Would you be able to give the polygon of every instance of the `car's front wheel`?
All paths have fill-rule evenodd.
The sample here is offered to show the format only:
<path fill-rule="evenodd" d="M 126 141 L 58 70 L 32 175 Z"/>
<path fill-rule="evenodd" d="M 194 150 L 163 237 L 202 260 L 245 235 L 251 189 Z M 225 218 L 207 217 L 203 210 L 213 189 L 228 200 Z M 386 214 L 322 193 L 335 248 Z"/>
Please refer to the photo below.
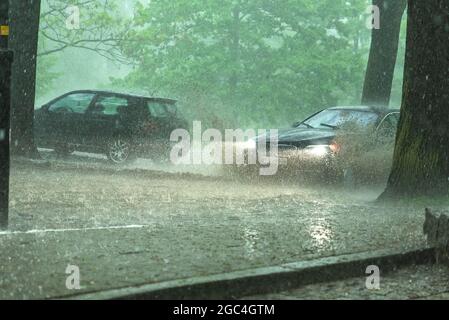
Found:
<path fill-rule="evenodd" d="M 133 150 L 132 143 L 128 139 L 120 137 L 116 137 L 110 141 L 108 145 L 107 156 L 110 161 L 115 164 L 122 164 L 130 161 L 133 155 Z"/>

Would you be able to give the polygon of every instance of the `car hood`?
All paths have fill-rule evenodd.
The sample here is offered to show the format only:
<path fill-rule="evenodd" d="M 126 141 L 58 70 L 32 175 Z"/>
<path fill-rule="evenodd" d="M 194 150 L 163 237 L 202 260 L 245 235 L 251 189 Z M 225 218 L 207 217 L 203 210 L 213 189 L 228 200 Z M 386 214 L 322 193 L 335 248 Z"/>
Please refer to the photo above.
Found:
<path fill-rule="evenodd" d="M 278 144 L 298 145 L 296 146 L 312 144 L 327 143 L 334 139 L 336 135 L 335 130 L 326 128 L 322 129 L 314 128 L 291 128 L 287 129 L 282 129 L 278 130 Z M 265 139 L 269 140 L 269 134 L 263 136 L 259 136 L 255 141 L 260 142 Z"/>

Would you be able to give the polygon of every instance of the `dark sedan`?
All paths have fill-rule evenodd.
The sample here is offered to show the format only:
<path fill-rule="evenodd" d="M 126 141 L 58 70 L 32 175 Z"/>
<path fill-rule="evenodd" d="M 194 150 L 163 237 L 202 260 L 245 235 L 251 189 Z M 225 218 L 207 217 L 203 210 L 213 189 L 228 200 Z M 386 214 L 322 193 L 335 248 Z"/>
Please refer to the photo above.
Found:
<path fill-rule="evenodd" d="M 351 144 L 362 136 L 369 141 L 368 145 L 372 148 L 376 144 L 383 144 L 394 141 L 399 120 L 400 110 L 395 109 L 361 106 L 352 106 L 348 107 L 334 107 L 317 112 L 303 121 L 295 123 L 292 128 L 278 130 L 278 148 L 279 156 L 287 158 L 288 171 L 297 166 L 306 167 L 305 162 L 313 164 L 314 171 L 317 167 L 327 169 L 330 165 L 334 165 L 335 156 L 343 150 L 351 150 Z M 270 141 L 265 137 L 257 137 L 255 145 L 259 147 L 261 143 L 267 144 L 265 148 L 270 149 Z M 349 167 L 343 168 L 344 175 L 351 174 Z"/>
<path fill-rule="evenodd" d="M 175 129 L 187 127 L 187 123 L 177 116 L 175 99 L 156 98 L 102 91 L 83 90 L 67 93 L 51 101 L 35 111 L 35 137 L 38 147 L 54 149 L 58 154 L 69 154 L 75 151 L 80 151 L 106 154 L 109 160 L 115 163 L 123 163 L 134 157 L 140 156 L 152 158 L 158 158 L 162 155 L 166 155 L 169 150 L 169 141 L 170 133 Z"/>
<path fill-rule="evenodd" d="M 361 106 L 359 107 L 334 107 L 320 111 L 303 121 L 295 123 L 292 128 L 279 130 L 279 145 L 280 149 L 287 148 L 304 149 L 304 150 L 321 152 L 323 147 L 327 147 L 329 151 L 336 151 L 336 147 L 334 141 L 337 134 L 337 130 L 345 127 L 345 125 L 351 124 L 356 125 L 360 128 L 373 129 L 380 135 L 394 138 L 399 120 L 399 110 L 395 109 L 368 107 Z"/>

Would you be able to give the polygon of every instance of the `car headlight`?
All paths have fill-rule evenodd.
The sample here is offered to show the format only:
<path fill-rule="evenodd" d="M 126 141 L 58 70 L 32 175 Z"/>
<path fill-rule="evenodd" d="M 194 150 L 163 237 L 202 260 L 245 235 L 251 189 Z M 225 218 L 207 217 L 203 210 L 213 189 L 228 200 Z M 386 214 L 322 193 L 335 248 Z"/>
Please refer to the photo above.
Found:
<path fill-rule="evenodd" d="M 245 142 L 240 144 L 240 147 L 244 149 L 255 149 L 257 148 L 257 144 L 255 140 L 253 139 L 249 139 L 249 140 Z"/>
<path fill-rule="evenodd" d="M 324 157 L 330 153 L 331 153 L 331 150 L 329 145 L 309 145 L 311 146 L 307 146 L 304 150 L 304 152 L 310 155 L 317 157 Z"/>

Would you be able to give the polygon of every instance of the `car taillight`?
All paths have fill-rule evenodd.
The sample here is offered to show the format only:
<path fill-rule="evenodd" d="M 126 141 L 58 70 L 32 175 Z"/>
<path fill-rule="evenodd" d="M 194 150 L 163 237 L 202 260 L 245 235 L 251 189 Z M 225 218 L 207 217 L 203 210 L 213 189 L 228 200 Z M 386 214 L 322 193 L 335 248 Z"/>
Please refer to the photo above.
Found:
<path fill-rule="evenodd" d="M 341 149 L 341 145 L 334 141 L 329 145 L 329 147 L 334 154 L 335 154 L 339 153 Z"/>

